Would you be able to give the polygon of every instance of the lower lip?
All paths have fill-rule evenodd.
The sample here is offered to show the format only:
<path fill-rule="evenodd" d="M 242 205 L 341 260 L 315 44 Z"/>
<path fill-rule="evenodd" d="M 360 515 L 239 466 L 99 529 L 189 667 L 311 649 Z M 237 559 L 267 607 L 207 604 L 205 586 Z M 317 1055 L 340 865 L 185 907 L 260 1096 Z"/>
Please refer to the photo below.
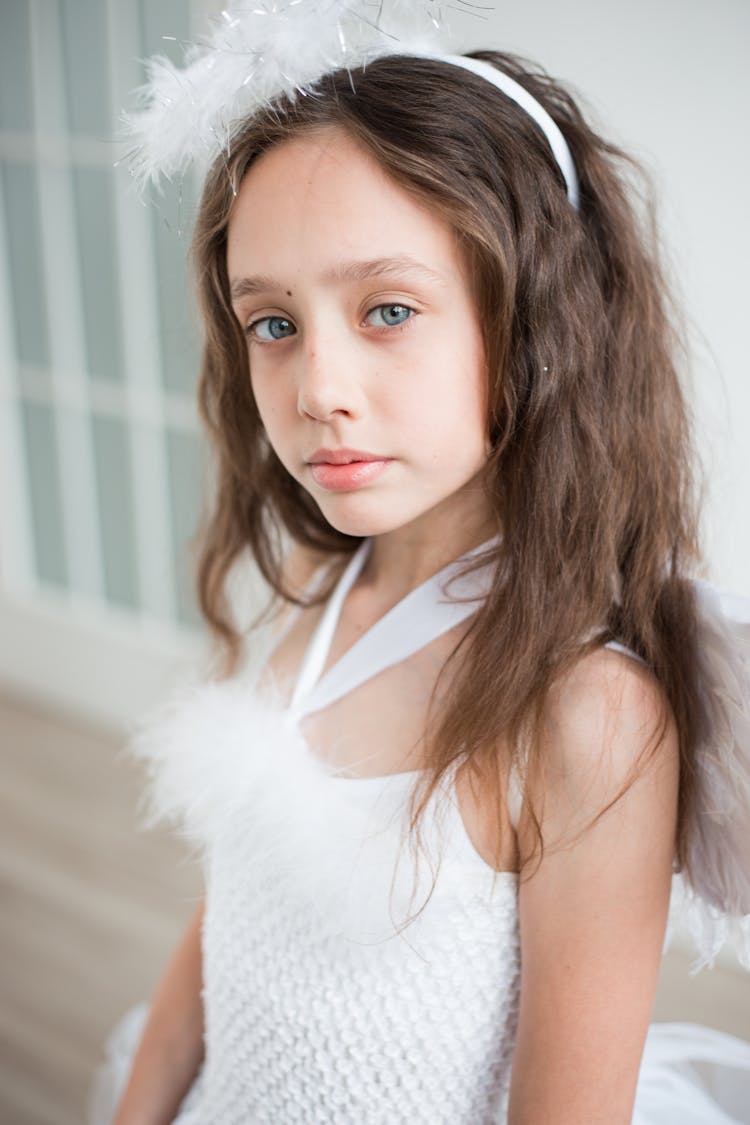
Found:
<path fill-rule="evenodd" d="M 372 461 L 356 461 L 345 464 L 336 465 L 328 463 L 319 463 L 310 465 L 311 475 L 317 484 L 330 491 L 343 491 L 356 489 L 372 482 L 383 472 L 389 462 L 385 460 L 376 460 Z"/>

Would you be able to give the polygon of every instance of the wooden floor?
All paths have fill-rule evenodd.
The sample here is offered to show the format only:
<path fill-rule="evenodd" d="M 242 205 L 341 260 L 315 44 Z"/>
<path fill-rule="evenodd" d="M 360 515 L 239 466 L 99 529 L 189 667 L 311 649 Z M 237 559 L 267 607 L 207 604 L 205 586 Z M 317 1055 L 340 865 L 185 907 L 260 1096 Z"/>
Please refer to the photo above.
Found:
<path fill-rule="evenodd" d="M 5 1125 L 83 1125 L 87 1090 L 108 1030 L 129 1005 L 148 996 L 164 961 L 202 888 L 198 868 L 176 842 L 162 834 L 137 832 L 136 811 L 140 780 L 133 766 L 118 753 L 119 745 L 96 733 L 4 700 L 0 702 L 0 895 L 0 1121 Z"/>
<path fill-rule="evenodd" d="M 202 887 L 197 866 L 177 843 L 163 834 L 137 832 L 135 812 L 142 779 L 111 738 L 0 698 L 0 894 L 0 1122 L 4 1125 L 80 1125 L 85 1119 L 86 1093 L 106 1035 L 116 1020 L 134 1002 L 146 998 Z M 685 959 L 671 954 L 665 960 L 656 1009 L 657 1019 L 688 1019 L 708 1023 L 750 1039 L 750 976 L 720 969 L 688 978 Z"/>

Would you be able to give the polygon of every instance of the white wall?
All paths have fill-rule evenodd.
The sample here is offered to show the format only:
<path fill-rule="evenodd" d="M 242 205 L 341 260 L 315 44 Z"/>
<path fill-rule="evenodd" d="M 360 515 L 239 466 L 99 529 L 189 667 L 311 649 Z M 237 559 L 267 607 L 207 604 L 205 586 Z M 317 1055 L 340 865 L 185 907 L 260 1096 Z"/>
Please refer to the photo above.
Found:
<path fill-rule="evenodd" d="M 513 51 L 541 63 L 553 76 L 563 79 L 586 100 L 603 134 L 642 159 L 657 185 L 666 249 L 692 325 L 696 429 L 709 490 L 705 507 L 705 548 L 712 580 L 750 595 L 750 345 L 744 336 L 750 322 L 750 224 L 747 217 L 750 196 L 750 2 L 744 0 L 538 0 L 503 0 L 483 19 L 465 15 L 452 17 L 463 50 L 490 46 Z"/>

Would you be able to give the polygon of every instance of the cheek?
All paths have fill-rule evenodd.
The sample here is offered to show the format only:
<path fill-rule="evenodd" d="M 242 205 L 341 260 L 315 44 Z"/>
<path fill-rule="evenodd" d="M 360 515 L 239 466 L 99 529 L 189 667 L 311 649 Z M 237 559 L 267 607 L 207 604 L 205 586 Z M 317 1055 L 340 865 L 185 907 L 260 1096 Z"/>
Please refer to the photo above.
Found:
<path fill-rule="evenodd" d="M 261 359 L 250 367 L 250 386 L 260 415 L 265 425 L 266 419 L 277 421 L 282 418 L 289 410 L 289 402 L 288 381 L 277 372 L 265 369 Z"/>
<path fill-rule="evenodd" d="M 483 337 L 477 331 L 468 337 L 466 352 L 466 377 L 463 389 L 463 409 L 461 413 L 465 427 L 474 437 L 474 445 L 482 449 L 482 456 L 486 457 L 488 450 L 488 436 L 489 378 Z"/>
<path fill-rule="evenodd" d="M 416 425 L 427 441 L 432 440 L 441 456 L 446 446 L 451 447 L 457 462 L 475 465 L 487 457 L 487 436 L 488 382 L 483 350 L 472 336 L 464 339 L 464 346 L 446 347 L 435 355 L 420 390 L 419 402 L 414 405 L 412 416 Z"/>
<path fill-rule="evenodd" d="M 251 373 L 250 381 L 251 391 L 258 411 L 265 424 L 265 416 L 270 412 L 271 398 L 261 380 L 254 378 Z"/>
<path fill-rule="evenodd" d="M 283 463 L 285 463 L 285 451 L 291 426 L 289 419 L 290 408 L 283 395 L 279 393 L 280 383 L 251 377 L 251 388 L 261 422 L 271 445 Z"/>

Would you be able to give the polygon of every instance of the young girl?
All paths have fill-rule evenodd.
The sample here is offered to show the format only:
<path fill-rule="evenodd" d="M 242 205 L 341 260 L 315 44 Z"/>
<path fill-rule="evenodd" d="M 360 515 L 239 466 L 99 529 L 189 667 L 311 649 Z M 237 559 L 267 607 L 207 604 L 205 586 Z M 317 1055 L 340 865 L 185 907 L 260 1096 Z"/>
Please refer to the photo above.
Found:
<path fill-rule="evenodd" d="M 572 100 L 555 81 L 494 51 L 458 58 L 407 50 L 407 37 L 367 52 L 352 45 L 350 15 L 319 31 L 324 60 L 289 77 L 295 51 L 311 37 L 278 24 L 247 61 L 248 40 L 262 14 L 239 12 L 152 113 L 165 115 L 188 87 L 195 136 L 218 138 L 220 151 L 206 178 L 193 247 L 206 334 L 200 404 L 219 462 L 215 506 L 207 528 L 199 581 L 203 609 L 227 657 L 226 675 L 185 693 L 134 744 L 151 768 L 155 811 L 178 820 L 205 854 L 206 896 L 171 960 L 148 1009 L 127 1017 L 112 1042 L 92 1121 L 180 1123 L 647 1123 L 750 1121 L 750 1045 L 686 1024 L 649 1028 L 675 863 L 705 927 L 699 948 L 705 960 L 750 910 L 750 742 L 742 640 L 711 590 L 689 578 L 698 558 L 686 412 L 675 369 L 664 286 L 619 172 L 623 156 L 590 130 Z M 248 551 L 286 607 L 267 652 L 233 617 L 228 591 Z M 147 173 L 180 165 L 190 138 L 168 116 L 140 143 Z M 147 137 L 174 146 L 174 162 L 153 160 Z"/>

